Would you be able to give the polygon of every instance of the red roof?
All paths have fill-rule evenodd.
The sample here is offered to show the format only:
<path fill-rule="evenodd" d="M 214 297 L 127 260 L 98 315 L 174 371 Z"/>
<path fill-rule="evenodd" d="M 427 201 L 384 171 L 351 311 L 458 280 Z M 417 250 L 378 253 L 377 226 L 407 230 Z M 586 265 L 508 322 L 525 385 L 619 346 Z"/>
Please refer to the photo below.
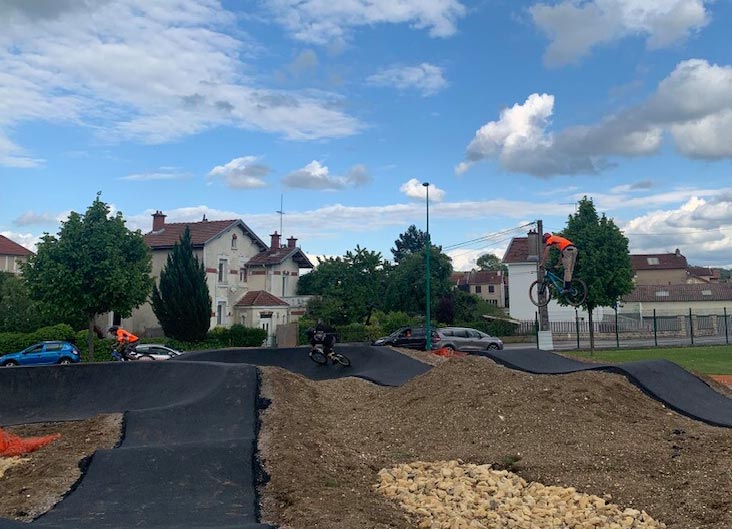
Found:
<path fill-rule="evenodd" d="M 0 255 L 28 256 L 34 253 L 17 243 L 1 235 L 0 236 Z"/>
<path fill-rule="evenodd" d="M 237 307 L 242 307 L 247 306 L 251 307 L 256 306 L 289 306 L 289 304 L 281 299 L 268 292 L 259 290 L 261 291 L 251 291 L 246 293 L 235 305 Z"/>
<path fill-rule="evenodd" d="M 476 271 L 468 271 L 454 272 L 451 276 L 451 282 L 459 286 L 462 285 L 474 285 L 497 284 L 502 284 L 504 277 L 496 271 L 486 271 L 478 270 Z"/>
<path fill-rule="evenodd" d="M 509 244 L 503 258 L 503 263 L 525 263 L 534 262 L 529 260 L 529 250 L 528 237 L 514 237 Z"/>
<path fill-rule="evenodd" d="M 732 301 L 732 283 L 725 283 L 719 284 L 715 283 L 701 284 L 695 284 L 671 285 L 639 285 L 630 293 L 622 297 L 622 301 L 629 302 L 681 302 L 704 301 Z"/>
<path fill-rule="evenodd" d="M 266 248 L 266 244 L 260 239 L 240 220 L 226 220 L 212 221 L 207 220 L 203 221 L 188 223 L 165 223 L 162 229 L 148 233 L 144 237 L 145 242 L 153 249 L 161 249 L 172 248 L 180 239 L 184 232 L 187 226 L 190 230 L 192 244 L 194 248 L 199 248 L 231 227 L 235 225 L 240 224 L 242 228 L 252 239 L 257 244 L 263 249 Z"/>
<path fill-rule="evenodd" d="M 634 271 L 643 270 L 663 270 L 682 269 L 686 270 L 688 266 L 686 258 L 678 250 L 674 253 L 654 254 L 630 254 L 632 267 Z"/>
<path fill-rule="evenodd" d="M 247 263 L 248 266 L 255 265 L 274 265 L 279 264 L 291 257 L 300 268 L 313 268 L 312 264 L 307 257 L 299 248 L 295 247 L 284 246 L 274 249 L 270 248 L 261 252 L 250 259 Z"/>

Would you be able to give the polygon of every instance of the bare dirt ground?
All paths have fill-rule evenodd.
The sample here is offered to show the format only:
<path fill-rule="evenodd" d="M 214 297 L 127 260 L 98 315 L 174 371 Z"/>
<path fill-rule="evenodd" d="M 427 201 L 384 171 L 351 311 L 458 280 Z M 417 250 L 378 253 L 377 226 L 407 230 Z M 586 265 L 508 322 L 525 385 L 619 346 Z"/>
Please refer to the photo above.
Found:
<path fill-rule="evenodd" d="M 261 368 L 262 394 L 272 402 L 262 413 L 258 447 L 269 480 L 260 490 L 262 520 L 287 529 L 360 529 L 432 527 L 415 515 L 408 515 L 397 502 L 375 492 L 380 470 L 403 464 L 457 460 L 470 464 L 510 470 L 528 482 L 574 487 L 577 491 L 603 497 L 624 508 L 644 510 L 671 529 L 729 529 L 732 525 L 732 428 L 717 428 L 683 417 L 651 399 L 620 375 L 591 372 L 566 375 L 540 376 L 513 371 L 480 357 L 444 359 L 428 353 L 406 352 L 436 367 L 399 388 L 381 387 L 355 377 L 317 382 L 278 368 Z M 28 461 L 6 469 L 0 480 L 0 516 L 28 521 L 53 505 L 79 476 L 78 463 L 95 446 L 114 447 L 120 435 L 120 416 L 100 416 L 89 421 L 26 426 L 8 429 L 24 436 L 61 432 L 62 438 L 27 457 Z"/>

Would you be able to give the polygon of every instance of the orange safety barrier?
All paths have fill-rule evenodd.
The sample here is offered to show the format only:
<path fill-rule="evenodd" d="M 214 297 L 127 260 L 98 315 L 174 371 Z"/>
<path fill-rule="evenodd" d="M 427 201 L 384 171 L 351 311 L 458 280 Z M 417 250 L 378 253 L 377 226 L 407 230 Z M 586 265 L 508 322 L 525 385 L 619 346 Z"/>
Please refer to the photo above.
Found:
<path fill-rule="evenodd" d="M 466 353 L 458 351 L 455 351 L 449 348 L 443 348 L 432 351 L 433 353 L 440 356 L 449 357 L 455 357 L 466 356 Z"/>
<path fill-rule="evenodd" d="M 6 432 L 0 428 L 0 457 L 10 457 L 22 455 L 35 451 L 61 437 L 59 433 L 44 436 L 24 438 Z"/>

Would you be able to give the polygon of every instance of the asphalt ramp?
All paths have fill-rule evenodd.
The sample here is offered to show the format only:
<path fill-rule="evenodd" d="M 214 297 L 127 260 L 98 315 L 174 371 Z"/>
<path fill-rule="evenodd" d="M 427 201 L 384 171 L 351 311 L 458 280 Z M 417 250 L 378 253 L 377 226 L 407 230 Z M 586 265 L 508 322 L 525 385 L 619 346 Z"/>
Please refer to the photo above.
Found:
<path fill-rule="evenodd" d="M 546 351 L 534 349 L 487 351 L 480 354 L 511 368 L 535 374 L 564 374 L 581 371 L 594 370 L 612 372 L 622 374 L 648 395 L 679 413 L 715 426 L 732 427 L 732 400 L 712 388 L 704 381 L 675 363 L 665 360 L 638 361 L 615 365 L 583 362 Z"/>

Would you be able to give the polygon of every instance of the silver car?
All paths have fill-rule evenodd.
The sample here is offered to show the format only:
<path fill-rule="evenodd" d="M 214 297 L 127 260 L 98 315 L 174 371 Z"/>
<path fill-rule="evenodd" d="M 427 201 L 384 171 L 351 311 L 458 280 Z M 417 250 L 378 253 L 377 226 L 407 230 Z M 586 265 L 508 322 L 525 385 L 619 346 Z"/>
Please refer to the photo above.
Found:
<path fill-rule="evenodd" d="M 468 352 L 473 351 L 496 350 L 503 349 L 504 344 L 499 338 L 491 336 L 481 331 L 472 328 L 456 327 L 437 328 L 436 330 L 441 339 L 432 345 L 434 349 L 444 348 Z"/>
<path fill-rule="evenodd" d="M 180 355 L 180 352 L 165 346 L 157 344 L 138 344 L 130 354 L 130 357 L 134 360 L 142 361 L 159 360 L 167 360 Z"/>

